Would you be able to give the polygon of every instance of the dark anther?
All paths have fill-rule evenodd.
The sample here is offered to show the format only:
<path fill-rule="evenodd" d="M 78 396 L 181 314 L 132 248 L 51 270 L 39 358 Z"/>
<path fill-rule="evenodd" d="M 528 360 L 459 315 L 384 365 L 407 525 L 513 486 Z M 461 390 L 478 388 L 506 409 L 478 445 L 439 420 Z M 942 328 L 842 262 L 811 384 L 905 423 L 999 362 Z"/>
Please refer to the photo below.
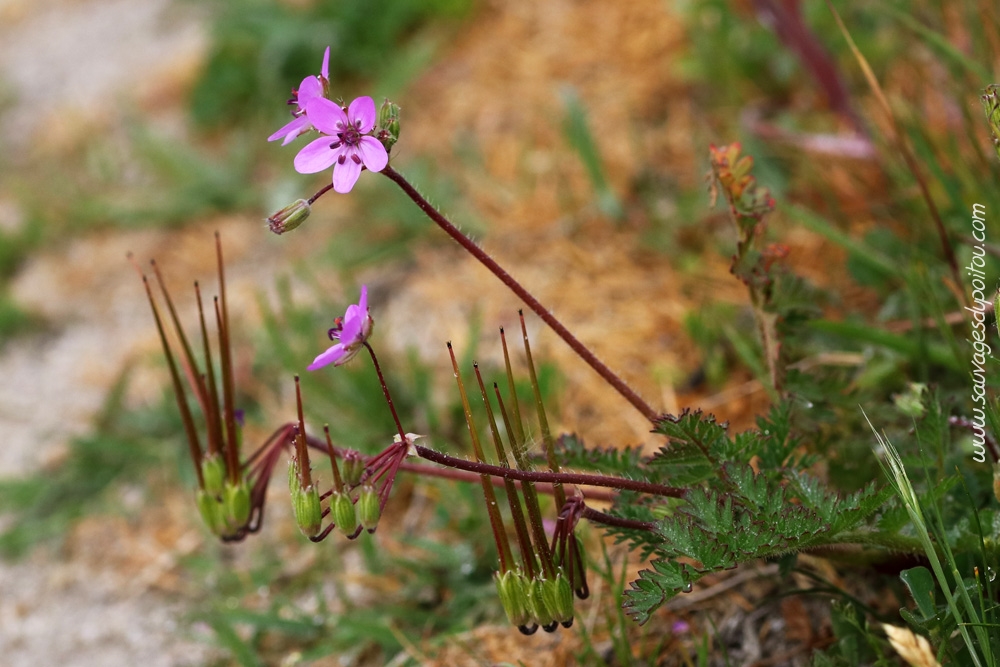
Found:
<path fill-rule="evenodd" d="M 352 154 L 351 159 L 357 164 L 361 164 L 362 162 L 361 158 L 356 154 Z"/>
<path fill-rule="evenodd" d="M 525 625 L 518 626 L 518 630 L 523 634 L 528 636 L 532 635 L 536 632 L 538 628 L 538 624 L 531 624 L 531 626 Z"/>
<path fill-rule="evenodd" d="M 570 628 L 573 624 L 573 618 L 570 618 L 569 620 L 561 622 L 561 625 L 565 628 Z"/>
<path fill-rule="evenodd" d="M 546 633 L 550 633 L 554 632 L 558 627 L 558 622 L 554 621 L 549 624 L 542 626 Z"/>

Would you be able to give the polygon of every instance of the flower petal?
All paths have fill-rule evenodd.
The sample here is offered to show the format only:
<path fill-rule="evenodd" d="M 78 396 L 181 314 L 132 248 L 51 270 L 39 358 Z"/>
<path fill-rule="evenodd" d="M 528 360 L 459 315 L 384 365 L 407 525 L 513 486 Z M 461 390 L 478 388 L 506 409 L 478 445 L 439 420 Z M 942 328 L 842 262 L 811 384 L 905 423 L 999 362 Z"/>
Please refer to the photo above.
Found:
<path fill-rule="evenodd" d="M 323 97 L 316 97 L 308 100 L 305 107 L 306 113 L 313 125 L 321 131 L 327 134 L 335 135 L 342 131 L 348 125 L 348 118 L 341 107 L 335 103 Z"/>
<path fill-rule="evenodd" d="M 322 84 L 316 76 L 309 76 L 304 79 L 299 86 L 297 96 L 298 106 L 304 109 L 306 102 L 312 99 L 322 97 L 323 89 Z"/>
<path fill-rule="evenodd" d="M 284 141 L 282 145 L 286 145 L 296 138 L 302 132 L 310 125 L 307 117 L 301 116 L 292 120 L 277 131 L 268 137 L 268 141 L 274 141 L 284 137 Z"/>
<path fill-rule="evenodd" d="M 352 158 L 353 153 L 349 153 L 343 162 L 337 162 L 334 167 L 332 182 L 336 192 L 341 193 L 349 193 L 356 183 L 361 173 L 362 165 L 354 161 Z M 305 173 L 313 173 L 311 172 L 302 172 Z"/>
<path fill-rule="evenodd" d="M 384 169 L 388 162 L 388 154 L 383 144 L 373 137 L 369 136 L 365 136 L 360 139 L 358 150 L 365 166 L 372 172 L 379 172 Z"/>
<path fill-rule="evenodd" d="M 305 174 L 315 173 L 325 170 L 336 162 L 340 154 L 346 149 L 342 146 L 335 148 L 330 146 L 338 141 L 335 137 L 323 136 L 304 146 L 296 156 L 293 163 L 297 172 Z"/>
<path fill-rule="evenodd" d="M 321 75 L 323 79 L 329 80 L 329 67 L 330 47 L 328 46 L 325 51 L 322 63 L 321 71 Z"/>
<path fill-rule="evenodd" d="M 347 351 L 342 344 L 338 343 L 329 348 L 324 352 L 317 356 L 311 364 L 306 369 L 312 371 L 338 361 L 345 356 Z"/>
<path fill-rule="evenodd" d="M 374 128 L 377 118 L 377 114 L 375 104 L 372 98 L 368 96 L 364 96 L 355 99 L 350 103 L 347 114 L 350 123 L 356 125 L 361 133 L 366 133 L 370 131 Z"/>

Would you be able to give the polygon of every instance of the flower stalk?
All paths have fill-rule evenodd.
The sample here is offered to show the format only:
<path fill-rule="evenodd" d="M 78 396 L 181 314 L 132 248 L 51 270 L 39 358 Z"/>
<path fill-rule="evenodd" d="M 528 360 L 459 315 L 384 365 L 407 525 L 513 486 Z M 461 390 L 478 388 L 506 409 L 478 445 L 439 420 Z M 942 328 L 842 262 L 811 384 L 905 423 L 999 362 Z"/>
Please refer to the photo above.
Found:
<path fill-rule="evenodd" d="M 433 221 L 465 250 L 471 254 L 511 290 L 611 386 L 651 422 L 655 421 L 659 415 L 644 399 L 582 343 L 543 305 L 487 253 L 478 246 L 435 208 L 400 174 L 389 165 L 380 171 L 400 187 L 407 196 Z"/>

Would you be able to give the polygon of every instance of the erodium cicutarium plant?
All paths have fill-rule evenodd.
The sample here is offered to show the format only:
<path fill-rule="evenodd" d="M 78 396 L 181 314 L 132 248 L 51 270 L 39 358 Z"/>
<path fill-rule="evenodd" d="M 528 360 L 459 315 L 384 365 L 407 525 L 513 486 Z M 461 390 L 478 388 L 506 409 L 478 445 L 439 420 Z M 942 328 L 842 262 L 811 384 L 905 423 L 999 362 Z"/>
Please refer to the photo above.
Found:
<path fill-rule="evenodd" d="M 297 200 L 268 218 L 268 229 L 279 235 L 301 228 L 315 203 L 330 190 L 348 195 L 366 171 L 384 176 L 375 187 L 394 184 L 437 226 L 477 260 L 524 303 L 516 345 L 508 347 L 508 332 L 498 331 L 506 368 L 499 378 L 485 377 L 478 365 L 462 367 L 450 343 L 445 343 L 468 428 L 473 458 L 454 457 L 430 445 L 442 442 L 439 433 L 414 434 L 400 419 L 376 352 L 378 333 L 367 286 L 360 287 L 358 300 L 331 316 L 330 347 L 301 362 L 303 371 L 335 374 L 343 364 L 371 365 L 395 425 L 380 453 L 366 455 L 332 441 L 328 428 L 320 435 L 305 423 L 301 385 L 294 377 L 298 412 L 248 455 L 244 453 L 230 348 L 233 338 L 226 306 L 221 243 L 218 239 L 219 293 L 206 318 L 196 285 L 201 351 L 189 344 L 170 297 L 154 266 L 169 324 L 145 277 L 149 299 L 162 342 L 198 482 L 195 499 L 206 526 L 223 540 L 240 540 L 259 529 L 264 513 L 264 490 L 280 457 L 287 457 L 290 494 L 297 526 L 312 542 L 324 541 L 335 529 L 350 539 L 376 530 L 399 473 L 441 477 L 480 485 L 498 556 L 495 588 L 510 623 L 526 634 L 573 626 L 576 600 L 589 597 L 587 558 L 576 527 L 587 520 L 650 561 L 624 593 L 624 609 L 641 624 L 668 600 L 689 590 L 703 576 L 761 558 L 782 559 L 847 544 L 919 554 L 922 544 L 903 530 L 882 530 L 870 520 L 893 492 L 871 484 L 849 494 L 836 493 L 807 471 L 815 462 L 796 427 L 796 400 L 786 381 L 790 361 L 783 340 L 786 322 L 811 316 L 803 298 L 789 306 L 786 294 L 806 294 L 808 288 L 782 264 L 788 248 L 761 242 L 776 200 L 752 176 L 753 161 L 735 143 L 708 150 L 712 196 L 724 200 L 737 237 L 731 273 L 746 286 L 766 367 L 772 406 L 752 430 L 734 434 L 711 415 L 688 409 L 671 416 L 651 405 L 579 340 L 529 290 L 431 204 L 393 165 L 392 150 L 401 137 L 401 109 L 387 99 L 377 108 L 372 96 L 360 96 L 343 105 L 328 77 L 329 50 L 317 75 L 304 78 L 288 103 L 292 119 L 267 139 L 287 145 L 305 139 L 292 164 L 302 175 L 330 171 L 329 182 L 311 197 Z M 631 449 L 586 447 L 581 437 L 551 433 L 524 318 L 537 317 L 605 381 L 610 396 L 646 419 L 661 448 L 649 457 Z M 517 395 L 513 358 L 524 359 L 532 395 Z M 472 404 L 482 401 L 486 424 L 475 424 Z M 520 407 L 527 399 L 538 423 L 527 424 Z M 529 433 L 537 434 L 542 454 L 529 451 Z M 550 495 L 555 509 L 546 518 L 541 497 Z M 196 420 L 190 398 L 203 414 Z M 330 475 L 317 473 L 319 459 Z"/>

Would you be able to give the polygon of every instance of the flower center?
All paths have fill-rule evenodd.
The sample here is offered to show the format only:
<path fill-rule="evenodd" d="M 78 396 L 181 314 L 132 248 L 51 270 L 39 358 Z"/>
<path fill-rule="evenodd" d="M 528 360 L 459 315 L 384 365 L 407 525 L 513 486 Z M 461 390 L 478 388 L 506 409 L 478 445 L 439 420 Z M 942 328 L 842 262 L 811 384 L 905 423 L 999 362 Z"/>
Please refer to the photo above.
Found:
<path fill-rule="evenodd" d="M 337 136 L 340 142 L 352 147 L 359 145 L 362 137 L 357 125 L 352 124 L 349 125 L 343 130 L 337 133 Z"/>

